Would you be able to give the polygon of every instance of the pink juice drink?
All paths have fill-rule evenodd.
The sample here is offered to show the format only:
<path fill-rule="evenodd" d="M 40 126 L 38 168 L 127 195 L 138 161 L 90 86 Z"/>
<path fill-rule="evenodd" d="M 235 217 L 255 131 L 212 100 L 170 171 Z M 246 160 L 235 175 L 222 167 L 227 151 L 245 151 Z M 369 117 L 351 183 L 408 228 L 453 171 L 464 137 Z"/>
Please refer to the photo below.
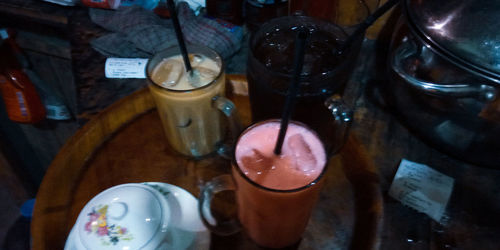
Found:
<path fill-rule="evenodd" d="M 236 183 L 236 194 L 238 206 L 238 217 L 248 235 L 260 246 L 277 248 L 291 245 L 299 241 L 307 225 L 313 207 L 317 199 L 322 182 L 321 177 L 325 171 L 326 163 L 326 154 L 323 144 L 315 133 L 300 123 L 291 122 L 288 127 L 283 146 L 281 155 L 277 156 L 273 153 L 280 125 L 278 120 L 269 120 L 258 124 L 248 129 L 239 138 L 235 152 L 236 166 L 233 166 L 233 176 Z"/>

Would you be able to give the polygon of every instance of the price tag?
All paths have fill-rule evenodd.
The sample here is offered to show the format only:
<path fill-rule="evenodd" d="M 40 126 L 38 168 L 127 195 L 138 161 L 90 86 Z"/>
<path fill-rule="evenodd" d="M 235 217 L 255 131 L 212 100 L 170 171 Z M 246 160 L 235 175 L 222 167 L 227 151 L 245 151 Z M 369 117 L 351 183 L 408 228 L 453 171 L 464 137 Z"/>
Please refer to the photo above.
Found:
<path fill-rule="evenodd" d="M 145 70 L 148 60 L 143 58 L 107 58 L 105 65 L 105 76 L 108 78 L 146 78 L 146 74 Z"/>

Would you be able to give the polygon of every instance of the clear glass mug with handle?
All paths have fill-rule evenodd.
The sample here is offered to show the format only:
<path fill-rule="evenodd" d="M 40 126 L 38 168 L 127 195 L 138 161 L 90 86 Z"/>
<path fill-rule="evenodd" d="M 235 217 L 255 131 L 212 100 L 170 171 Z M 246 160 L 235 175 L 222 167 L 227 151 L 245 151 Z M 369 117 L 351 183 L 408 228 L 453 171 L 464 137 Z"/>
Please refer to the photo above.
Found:
<path fill-rule="evenodd" d="M 171 47 L 158 53 L 147 62 L 146 71 L 149 82 L 148 86 L 156 104 L 169 145 L 176 151 L 184 155 L 192 157 L 201 157 L 212 153 L 218 150 L 223 141 L 225 124 L 221 116 L 223 114 L 228 117 L 230 126 L 237 126 L 238 121 L 235 116 L 236 112 L 235 105 L 225 97 L 225 81 L 224 64 L 219 54 L 208 47 L 196 45 L 188 45 L 189 56 L 193 69 L 193 74 L 186 72 L 183 63 L 179 47 Z"/>
<path fill-rule="evenodd" d="M 238 138 L 232 156 L 232 175 L 224 175 L 216 177 L 206 184 L 200 194 L 199 211 L 204 223 L 213 233 L 221 235 L 229 235 L 237 232 L 242 229 L 256 244 L 263 247 L 278 248 L 290 246 L 299 242 L 306 227 L 322 186 L 327 168 L 329 155 L 324 144 L 324 140 L 329 140 L 334 146 L 334 152 L 338 152 L 345 141 L 351 121 L 352 113 L 339 98 L 329 98 L 325 103 L 326 107 L 334 117 L 335 123 L 333 128 L 335 136 L 328 138 L 320 138 L 317 133 L 301 122 L 291 121 L 285 138 L 281 156 L 274 156 L 273 151 L 281 120 L 273 119 L 259 122 L 247 128 Z M 227 221 L 216 221 L 211 213 L 211 201 L 215 194 L 227 190 L 235 191 L 238 219 Z"/>
<path fill-rule="evenodd" d="M 290 16 L 276 18 L 262 25 L 250 38 L 246 73 L 248 80 L 248 88 L 253 122 L 280 117 L 287 95 L 293 73 L 294 40 L 299 30 L 306 30 L 310 33 L 306 43 L 303 68 L 300 79 L 299 92 L 297 97 L 292 119 L 305 123 L 323 137 L 328 137 L 331 131 L 330 127 L 333 122 L 327 110 L 323 108 L 324 102 L 331 96 L 335 94 L 341 95 L 353 71 L 356 67 L 356 59 L 362 46 L 363 36 L 357 37 L 350 47 L 340 55 L 336 53 L 349 35 L 338 25 L 311 17 L 298 14 Z M 333 146 L 327 140 L 326 146 L 329 153 Z"/>

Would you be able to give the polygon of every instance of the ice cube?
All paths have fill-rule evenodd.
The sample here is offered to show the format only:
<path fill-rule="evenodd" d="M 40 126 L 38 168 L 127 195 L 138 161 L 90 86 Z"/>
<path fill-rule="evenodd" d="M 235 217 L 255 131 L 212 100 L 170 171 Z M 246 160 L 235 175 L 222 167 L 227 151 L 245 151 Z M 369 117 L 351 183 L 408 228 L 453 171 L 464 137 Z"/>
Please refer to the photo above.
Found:
<path fill-rule="evenodd" d="M 252 149 L 252 152 L 248 155 L 242 157 L 241 162 L 243 166 L 247 169 L 259 172 L 261 172 L 265 170 L 271 169 L 273 165 L 273 160 L 270 156 L 269 158 L 256 149 Z"/>
<path fill-rule="evenodd" d="M 204 57 L 202 55 L 194 54 L 189 54 L 189 57 L 191 64 L 192 67 L 195 67 L 199 65 L 204 61 Z"/>
<path fill-rule="evenodd" d="M 211 81 L 217 77 L 218 72 L 212 69 L 207 68 L 203 67 L 196 67 L 200 75 L 200 78 L 204 81 Z"/>
<path fill-rule="evenodd" d="M 162 86 L 167 88 L 175 86 L 178 82 L 184 71 L 182 63 L 176 60 L 164 60 L 159 67 L 156 68 L 152 78 L 154 82 Z"/>
<path fill-rule="evenodd" d="M 194 87 L 200 87 L 210 82 L 216 78 L 218 73 L 218 72 L 215 71 L 211 69 L 203 67 L 193 67 L 193 72 L 188 75 L 189 77 L 189 83 Z"/>
<path fill-rule="evenodd" d="M 315 169 L 317 161 L 310 147 L 307 143 L 304 138 L 301 134 L 296 134 L 289 137 L 287 141 L 288 146 L 290 149 L 296 162 L 295 167 L 297 169 L 305 172 L 309 172 Z"/>

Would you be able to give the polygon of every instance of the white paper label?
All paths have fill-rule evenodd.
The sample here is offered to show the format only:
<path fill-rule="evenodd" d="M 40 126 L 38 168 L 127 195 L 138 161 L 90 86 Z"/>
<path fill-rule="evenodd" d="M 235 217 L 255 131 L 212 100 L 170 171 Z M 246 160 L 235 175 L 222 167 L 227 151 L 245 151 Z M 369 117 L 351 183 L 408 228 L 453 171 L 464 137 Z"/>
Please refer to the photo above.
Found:
<path fill-rule="evenodd" d="M 443 216 L 449 199 L 451 195 L 454 181 L 451 177 L 444 175 L 437 171 L 423 164 L 420 164 L 403 159 L 394 178 L 389 191 L 390 196 L 400 201 L 401 203 L 427 215 L 438 222 L 442 223 Z"/>
<path fill-rule="evenodd" d="M 107 58 L 105 65 L 105 76 L 108 78 L 146 78 L 145 68 L 149 59 L 139 58 Z"/>

